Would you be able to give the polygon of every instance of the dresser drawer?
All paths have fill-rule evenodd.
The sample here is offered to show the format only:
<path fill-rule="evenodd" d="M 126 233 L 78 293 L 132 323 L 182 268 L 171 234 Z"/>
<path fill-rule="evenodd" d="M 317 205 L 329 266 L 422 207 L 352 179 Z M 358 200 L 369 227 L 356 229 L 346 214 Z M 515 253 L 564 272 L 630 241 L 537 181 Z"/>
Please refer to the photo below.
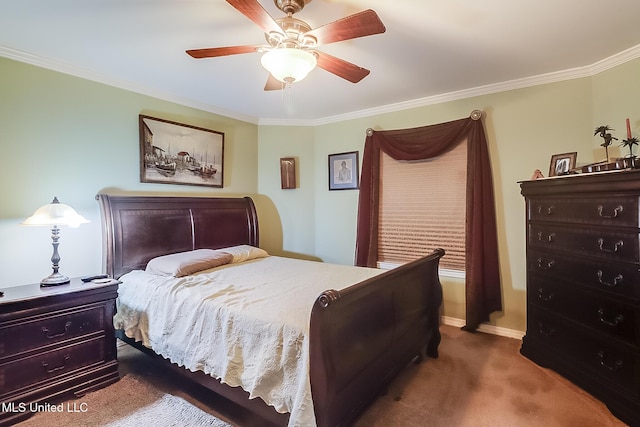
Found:
<path fill-rule="evenodd" d="M 18 322 L 3 325 L 0 329 L 0 335 L 4 337 L 0 342 L 0 358 L 39 348 L 95 332 L 104 330 L 105 309 L 104 305 L 97 305 L 79 310 L 66 311 L 28 319 L 23 319 Z"/>
<path fill-rule="evenodd" d="M 624 340 L 634 345 L 640 340 L 639 324 L 640 317 L 637 306 L 615 298 L 605 297 L 600 293 L 554 281 L 540 276 L 532 276 L 527 292 L 529 305 L 540 307 L 566 317 L 576 322 Z"/>
<path fill-rule="evenodd" d="M 90 340 L 62 347 L 29 357 L 19 359 L 0 365 L 0 391 L 17 390 L 24 387 L 33 387 L 37 385 L 66 375 L 98 363 L 105 361 L 105 337 L 99 337 Z"/>
<path fill-rule="evenodd" d="M 621 297 L 640 299 L 640 264 L 615 262 L 608 260 L 574 257 L 553 252 L 530 251 L 528 258 L 528 270 L 533 273 L 547 275 L 556 279 L 589 287 L 601 291 L 610 292 Z"/>
<path fill-rule="evenodd" d="M 529 224 L 528 242 L 531 247 L 541 249 L 545 251 L 561 251 L 576 254 L 580 254 L 627 262 L 639 262 L 639 245 L 638 231 L 622 231 L 596 227 L 592 228 L 580 228 L 567 226 L 536 224 Z"/>
<path fill-rule="evenodd" d="M 574 325 L 542 310 L 531 308 L 528 314 L 527 342 L 541 351 L 555 356 L 557 369 L 563 371 L 562 366 L 583 376 L 589 372 L 601 384 L 605 384 L 609 387 L 619 392 L 632 394 L 634 399 L 640 397 L 640 366 L 639 353 L 629 346 L 611 339 L 603 338 L 583 328 Z"/>
<path fill-rule="evenodd" d="M 532 221 L 550 221 L 567 223 L 624 226 L 625 227 L 639 227 L 638 212 L 638 197 L 596 197 L 574 198 L 557 198 L 530 199 L 528 205 L 528 218 Z"/>

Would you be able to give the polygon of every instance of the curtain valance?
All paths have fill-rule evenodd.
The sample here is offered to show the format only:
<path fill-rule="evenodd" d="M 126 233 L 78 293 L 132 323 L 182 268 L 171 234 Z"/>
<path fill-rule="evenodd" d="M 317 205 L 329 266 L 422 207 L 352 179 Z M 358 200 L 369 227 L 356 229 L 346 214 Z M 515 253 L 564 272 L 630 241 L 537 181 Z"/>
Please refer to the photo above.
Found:
<path fill-rule="evenodd" d="M 363 155 L 358 211 L 356 250 L 356 265 L 375 267 L 377 260 L 380 157 L 381 151 L 398 160 L 422 160 L 439 156 L 466 140 L 468 145 L 466 198 L 466 280 L 466 323 L 465 330 L 475 331 L 481 322 L 489 321 L 489 313 L 502 310 L 493 184 L 488 149 L 480 112 L 474 111 L 471 117 L 438 124 L 408 129 L 381 131 L 368 130 Z"/>

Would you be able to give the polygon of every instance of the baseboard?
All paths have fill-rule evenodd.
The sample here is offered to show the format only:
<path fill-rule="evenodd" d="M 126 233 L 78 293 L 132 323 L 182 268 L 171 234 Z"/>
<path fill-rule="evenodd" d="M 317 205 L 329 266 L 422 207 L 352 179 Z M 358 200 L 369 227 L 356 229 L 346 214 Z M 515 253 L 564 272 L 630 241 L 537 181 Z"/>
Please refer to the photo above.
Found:
<path fill-rule="evenodd" d="M 521 340 L 525 334 L 524 332 L 488 324 L 484 323 L 479 325 L 477 331 L 490 334 Z M 449 326 L 462 327 L 467 323 L 462 319 L 455 318 L 446 316 L 441 316 L 441 323 Z"/>

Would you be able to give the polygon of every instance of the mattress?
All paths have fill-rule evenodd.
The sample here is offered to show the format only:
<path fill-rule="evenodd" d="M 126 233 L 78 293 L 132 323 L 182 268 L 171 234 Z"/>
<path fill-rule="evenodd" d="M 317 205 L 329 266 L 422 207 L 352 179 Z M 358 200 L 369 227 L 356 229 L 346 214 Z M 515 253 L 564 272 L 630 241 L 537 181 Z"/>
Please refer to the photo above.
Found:
<path fill-rule="evenodd" d="M 137 270 L 122 276 L 114 325 L 129 337 L 140 342 L 171 361 L 192 371 L 202 371 L 229 385 L 242 387 L 253 398 L 260 398 L 280 412 L 290 412 L 290 426 L 315 426 L 315 421 L 309 376 L 309 326 L 311 310 L 319 294 L 328 289 L 340 290 L 381 273 L 378 269 L 339 265 L 272 256 L 233 263 L 178 278 Z"/>

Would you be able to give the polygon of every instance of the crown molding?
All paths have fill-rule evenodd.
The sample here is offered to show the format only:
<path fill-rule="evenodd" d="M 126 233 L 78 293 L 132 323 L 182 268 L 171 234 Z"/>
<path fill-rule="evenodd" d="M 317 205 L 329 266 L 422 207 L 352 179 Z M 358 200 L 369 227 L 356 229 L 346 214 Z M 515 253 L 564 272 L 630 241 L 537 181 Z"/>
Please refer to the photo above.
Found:
<path fill-rule="evenodd" d="M 63 62 L 13 49 L 0 45 L 0 56 L 54 71 L 111 86 L 185 106 L 216 114 L 250 123 L 257 124 L 258 120 L 254 117 L 237 113 L 233 111 L 217 108 L 209 104 L 197 102 L 193 100 L 181 97 L 171 93 L 148 87 L 122 79 L 118 79 L 96 72 L 71 65 Z"/>
<path fill-rule="evenodd" d="M 80 68 L 58 61 L 0 46 L 0 56 L 59 72 L 105 84 L 160 99 L 212 113 L 263 126 L 306 126 L 311 127 L 395 112 L 469 98 L 580 78 L 590 77 L 640 57 L 640 44 L 590 65 L 549 73 L 456 91 L 348 113 L 311 120 L 281 119 L 258 118 L 218 108 L 205 103 L 201 103 L 172 94 L 124 80 L 112 78 L 96 72 Z"/>
<path fill-rule="evenodd" d="M 640 44 L 590 65 L 518 79 L 451 92 L 417 99 L 334 116 L 327 117 L 311 121 L 300 122 L 283 120 L 260 119 L 259 125 L 283 125 L 294 126 L 299 125 L 316 126 L 377 115 L 395 112 L 453 101 L 541 85 L 594 76 L 600 73 L 640 57 Z"/>

